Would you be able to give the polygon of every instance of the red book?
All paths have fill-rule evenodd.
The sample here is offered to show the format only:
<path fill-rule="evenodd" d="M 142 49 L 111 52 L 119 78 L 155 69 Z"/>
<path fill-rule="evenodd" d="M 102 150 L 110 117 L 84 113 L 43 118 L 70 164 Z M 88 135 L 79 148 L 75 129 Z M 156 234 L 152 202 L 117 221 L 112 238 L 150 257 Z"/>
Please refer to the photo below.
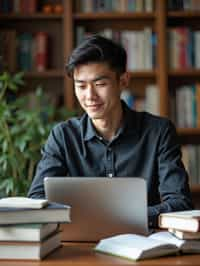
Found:
<path fill-rule="evenodd" d="M 46 70 L 47 66 L 48 47 L 48 34 L 45 32 L 38 32 L 35 37 L 35 44 L 36 48 L 35 53 L 35 58 L 36 70 L 38 71 L 42 71 Z"/>

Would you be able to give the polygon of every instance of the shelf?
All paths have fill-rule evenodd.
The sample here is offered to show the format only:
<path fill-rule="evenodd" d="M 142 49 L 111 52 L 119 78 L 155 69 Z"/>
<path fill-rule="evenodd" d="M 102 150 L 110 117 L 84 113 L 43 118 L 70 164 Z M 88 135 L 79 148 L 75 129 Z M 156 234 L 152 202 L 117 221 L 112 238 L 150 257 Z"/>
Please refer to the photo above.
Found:
<path fill-rule="evenodd" d="M 171 19 L 179 18 L 183 19 L 198 18 L 200 17 L 200 11 L 190 10 L 185 11 L 187 10 L 183 11 L 169 11 L 168 14 L 168 18 L 173 18 Z"/>
<path fill-rule="evenodd" d="M 200 135 L 200 128 L 178 128 L 177 131 L 178 135 L 183 136 L 185 136 L 192 135 L 190 136 L 195 135 Z"/>
<path fill-rule="evenodd" d="M 172 77 L 176 78 L 177 77 L 199 77 L 200 79 L 200 69 L 181 69 L 183 70 L 179 69 L 181 70 L 170 70 L 169 72 L 169 76 Z"/>
<path fill-rule="evenodd" d="M 112 20 L 116 19 L 136 19 L 151 20 L 155 18 L 155 13 L 151 12 L 137 12 L 139 13 L 133 12 L 125 12 L 127 13 L 121 12 L 106 12 L 102 13 L 101 12 L 97 13 L 77 13 L 73 15 L 73 18 L 76 20 L 101 20 L 108 19 Z"/>
<path fill-rule="evenodd" d="M 37 20 L 39 19 L 44 20 L 50 20 L 55 19 L 55 20 L 64 18 L 62 14 L 46 14 L 42 13 L 26 14 L 22 14 L 10 13 L 8 14 L 1 14 L 0 17 L 0 21 L 5 20 Z"/>
<path fill-rule="evenodd" d="M 35 71 L 25 72 L 25 78 L 45 78 L 43 79 L 50 78 L 63 78 L 65 74 L 64 71 L 60 70 L 46 70 L 48 71 L 39 72 Z"/>
<path fill-rule="evenodd" d="M 131 71 L 130 73 L 130 77 L 133 78 L 155 78 L 156 76 L 156 70 L 151 70 L 145 71 L 146 70 L 142 71 L 133 71 L 135 72 Z"/>
<path fill-rule="evenodd" d="M 195 184 L 197 185 L 191 185 L 190 190 L 191 188 L 191 192 L 195 194 L 198 193 L 199 196 L 200 194 L 200 184 Z"/>

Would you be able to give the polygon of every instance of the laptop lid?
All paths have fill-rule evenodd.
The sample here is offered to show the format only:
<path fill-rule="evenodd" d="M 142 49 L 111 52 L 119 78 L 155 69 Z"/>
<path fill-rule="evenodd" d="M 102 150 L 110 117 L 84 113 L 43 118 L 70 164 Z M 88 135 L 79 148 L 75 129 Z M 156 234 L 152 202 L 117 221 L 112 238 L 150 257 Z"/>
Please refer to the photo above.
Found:
<path fill-rule="evenodd" d="M 63 231 L 62 236 L 62 241 L 97 241 L 103 238 L 122 233 L 129 233 L 148 234 L 147 208 L 147 191 L 145 179 L 140 178 L 127 178 L 89 177 L 46 177 L 44 181 L 45 192 L 48 200 L 71 205 L 71 215 L 72 223 L 63 225 L 62 226 Z"/>

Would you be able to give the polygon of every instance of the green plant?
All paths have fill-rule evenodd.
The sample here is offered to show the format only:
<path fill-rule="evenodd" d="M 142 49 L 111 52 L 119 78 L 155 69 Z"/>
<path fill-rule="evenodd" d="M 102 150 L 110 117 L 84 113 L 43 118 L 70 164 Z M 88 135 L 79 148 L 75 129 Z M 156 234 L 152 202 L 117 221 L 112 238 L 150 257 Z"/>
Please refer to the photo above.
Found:
<path fill-rule="evenodd" d="M 40 157 L 40 150 L 46 139 L 51 129 L 57 121 L 66 119 L 71 116 L 75 115 L 75 112 L 69 112 L 63 108 L 56 108 L 48 103 L 41 88 L 36 89 L 35 97 L 36 99 L 34 108 L 30 108 L 28 104 L 29 100 L 28 96 L 17 97 L 17 91 L 24 85 L 23 77 L 23 73 L 18 73 L 14 75 L 10 75 L 9 73 L 4 73 L 0 75 L 0 170 L 0 196 L 5 196 L 26 195 L 28 189 L 32 180 L 36 164 Z"/>

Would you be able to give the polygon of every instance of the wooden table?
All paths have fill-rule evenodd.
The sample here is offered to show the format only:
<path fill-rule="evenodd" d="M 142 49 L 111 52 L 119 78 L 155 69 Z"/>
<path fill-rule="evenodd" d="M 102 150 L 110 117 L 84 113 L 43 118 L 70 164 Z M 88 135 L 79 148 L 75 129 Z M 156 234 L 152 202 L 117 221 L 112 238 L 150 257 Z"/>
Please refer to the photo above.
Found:
<path fill-rule="evenodd" d="M 63 246 L 52 253 L 43 260 L 41 261 L 12 261 L 0 260 L 0 265 L 3 266 L 72 266 L 70 265 L 77 266 L 103 266 L 110 265 L 108 266 L 117 265 L 143 265 L 154 266 L 158 265 L 167 266 L 181 265 L 188 266 L 196 266 L 196 265 L 200 266 L 200 254 L 198 255 L 171 256 L 142 261 L 136 262 L 112 256 L 99 253 L 93 251 L 92 248 L 95 244 L 87 243 L 63 243 Z"/>

